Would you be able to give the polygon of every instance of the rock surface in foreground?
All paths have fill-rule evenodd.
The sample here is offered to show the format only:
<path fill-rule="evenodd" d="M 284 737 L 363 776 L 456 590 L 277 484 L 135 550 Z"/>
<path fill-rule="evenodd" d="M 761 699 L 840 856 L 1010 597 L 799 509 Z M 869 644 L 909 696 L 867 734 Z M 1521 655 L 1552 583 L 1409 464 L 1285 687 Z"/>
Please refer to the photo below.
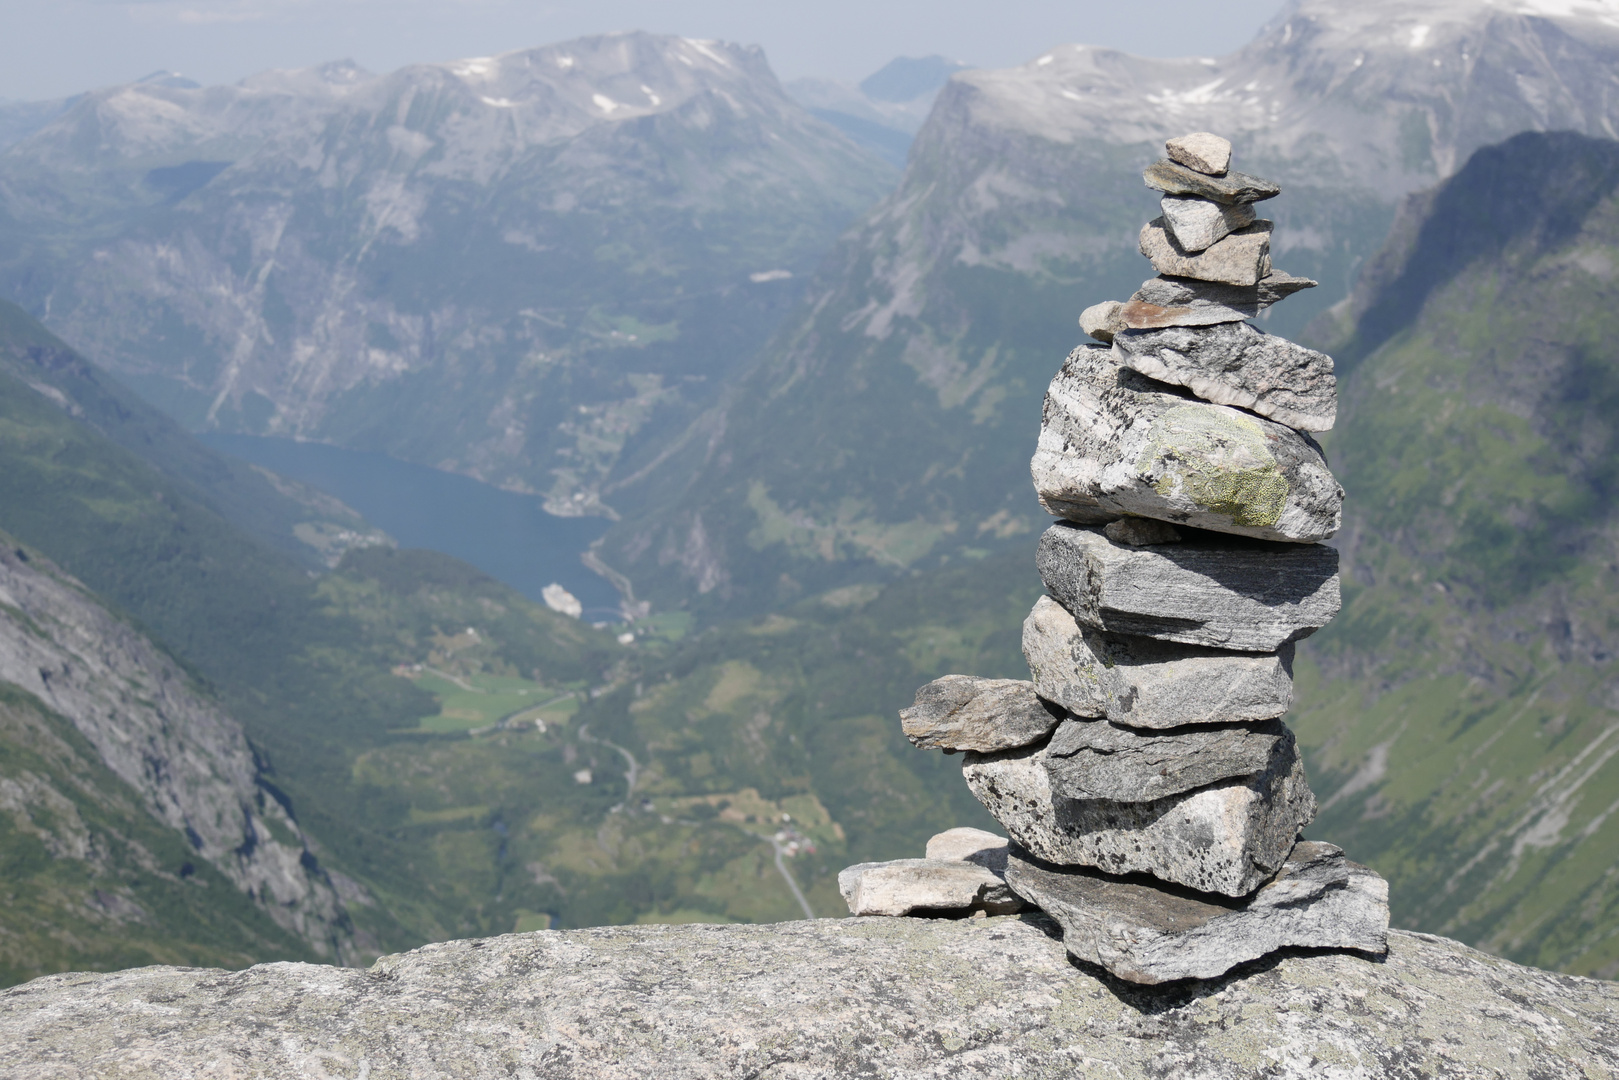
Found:
<path fill-rule="evenodd" d="M 441 944 L 381 959 L 369 970 L 277 963 L 238 972 L 153 967 L 112 974 L 58 974 L 0 993 L 0 1058 L 9 1080 L 115 1076 L 123 1080 L 368 1076 L 368 1080 L 467 1080 L 533 1076 L 553 1080 L 742 1080 L 747 1077 L 846 1077 L 1062 1080 L 1097 1073 L 1126 1080 L 1177 1077 L 1217 1080 L 1415 1077 L 1612 1076 L 1619 1072 L 1619 1044 L 1612 1038 L 1619 985 L 1523 968 L 1443 939 L 1393 932 L 1383 963 L 1346 953 L 1280 956 L 1212 981 L 1151 988 L 1112 982 L 1072 963 L 1039 916 L 974 920 L 848 919 L 752 926 L 646 926 L 535 933 Z"/>
<path fill-rule="evenodd" d="M 1212 978 L 1285 947 L 1346 948 L 1379 955 L 1386 951 L 1389 919 L 1387 882 L 1374 872 L 1348 860 L 1335 845 L 1299 842 L 1274 880 L 1243 901 L 1224 904 L 1145 881 L 1115 879 L 1087 871 L 1044 866 L 1015 851 L 1009 859 L 1008 881 L 1063 926 L 1065 947 L 1075 958 L 1099 965 L 1131 983 L 1154 984 L 1188 978 Z"/>

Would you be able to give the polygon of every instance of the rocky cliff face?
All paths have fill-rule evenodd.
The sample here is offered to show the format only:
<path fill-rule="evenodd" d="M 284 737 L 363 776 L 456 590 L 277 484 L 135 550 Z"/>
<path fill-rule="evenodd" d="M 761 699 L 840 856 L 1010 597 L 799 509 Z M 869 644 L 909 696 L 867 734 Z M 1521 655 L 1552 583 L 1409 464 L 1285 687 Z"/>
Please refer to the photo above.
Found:
<path fill-rule="evenodd" d="M 206 860 L 283 928 L 305 941 L 315 953 L 341 961 L 353 957 L 352 929 L 331 882 L 315 861 L 277 789 L 266 781 L 240 725 L 204 697 L 187 674 L 147 638 L 109 612 L 79 584 L 5 536 L 0 540 L 0 681 L 26 693 L 73 725 L 107 769 L 133 791 L 145 812 L 183 837 L 197 859 Z M 60 811 L 72 801 L 36 772 L 7 770 L 0 778 L 1 802 L 19 827 L 39 833 L 53 857 L 92 861 L 98 845 L 77 814 Z"/>
<path fill-rule="evenodd" d="M 1284 956 L 1207 981 L 1139 989 L 1071 964 L 1038 916 L 949 921 L 902 918 L 807 921 L 767 927 L 713 926 L 610 928 L 451 942 L 381 959 L 368 971 L 277 963 L 239 972 L 154 968 L 103 976 L 58 974 L 0 993 L 0 1057 L 17 1080 L 80 1076 L 162 1077 L 245 1076 L 488 1077 L 513 1075 L 567 1078 L 823 1076 L 963 1077 L 1304 1078 L 1612 1076 L 1619 1060 L 1611 1035 L 1619 1001 L 1614 984 L 1521 968 L 1440 938 L 1395 932 L 1386 960 L 1341 954 Z"/>
<path fill-rule="evenodd" d="M 1039 419 L 1040 391 L 1078 336 L 1073 319 L 1095 298 L 1128 296 L 1149 272 L 1137 252 L 1137 228 L 1157 202 L 1135 177 L 1164 138 L 1200 128 L 1231 134 L 1245 168 L 1280 181 L 1284 194 L 1264 207 L 1276 224 L 1275 264 L 1323 283 L 1278 308 L 1264 327 L 1288 335 L 1347 293 L 1356 268 L 1381 243 L 1399 198 L 1453 172 L 1478 148 L 1522 130 L 1569 129 L 1608 138 L 1619 121 L 1619 101 L 1609 74 L 1619 57 L 1619 30 L 1604 17 L 1501 4 L 1340 4 L 1307 0 L 1290 4 L 1248 47 L 1226 57 L 1151 60 L 1081 45 L 1063 45 L 1014 70 L 964 72 L 951 79 L 916 141 L 902 185 L 838 245 L 801 309 L 729 400 L 666 465 L 645 478 L 647 510 L 609 534 L 606 557 L 660 601 L 768 605 L 786 591 L 924 565 L 1027 528 L 1023 447 Z"/>
<path fill-rule="evenodd" d="M 556 513 L 605 513 L 609 479 L 636 467 L 636 442 L 676 433 L 730 371 L 754 352 L 798 293 L 797 286 L 849 220 L 890 188 L 893 170 L 787 98 L 757 49 L 688 39 L 622 34 L 373 76 L 346 64 L 260 75 L 233 86 L 190 89 L 142 82 L 95 93 L 0 156 L 0 214 L 7 222 L 3 287 L 70 341 L 192 426 L 325 439 L 460 471 L 509 487 L 546 493 Z"/>

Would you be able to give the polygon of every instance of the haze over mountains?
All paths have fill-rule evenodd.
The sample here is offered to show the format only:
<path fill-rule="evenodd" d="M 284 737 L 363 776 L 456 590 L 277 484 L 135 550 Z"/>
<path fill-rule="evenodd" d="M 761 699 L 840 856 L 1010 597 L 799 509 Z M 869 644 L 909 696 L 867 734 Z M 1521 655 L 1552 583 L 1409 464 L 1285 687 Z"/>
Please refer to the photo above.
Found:
<path fill-rule="evenodd" d="M 546 494 L 553 512 L 612 514 L 603 498 L 614 477 L 640 467 L 659 434 L 679 429 L 762 344 L 837 231 L 893 185 L 892 167 L 810 116 L 784 94 L 756 48 L 628 33 L 444 65 L 418 65 L 378 78 L 346 64 L 256 76 L 236 86 L 192 89 L 144 82 L 86 95 L 62 116 L 0 155 L 1 278 L 8 293 L 192 427 L 323 439 L 466 473 L 498 485 Z"/>

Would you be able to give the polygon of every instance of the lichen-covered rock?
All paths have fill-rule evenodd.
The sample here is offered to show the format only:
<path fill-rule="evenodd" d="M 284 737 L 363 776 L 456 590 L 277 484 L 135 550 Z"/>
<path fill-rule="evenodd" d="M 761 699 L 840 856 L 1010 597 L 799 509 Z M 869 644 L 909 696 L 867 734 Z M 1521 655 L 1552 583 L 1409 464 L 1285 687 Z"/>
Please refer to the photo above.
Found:
<path fill-rule="evenodd" d="M 1181 392 L 1121 366 L 1106 346 L 1082 345 L 1071 354 L 1048 388 L 1031 474 L 1043 508 L 1057 517 L 1094 524 L 1130 514 L 1244 536 L 1307 543 L 1331 537 L 1341 525 L 1343 489 L 1332 475 L 1317 444 L 1293 429 L 1241 410 L 1191 399 Z"/>
<path fill-rule="evenodd" d="M 1150 260 L 1159 273 L 1239 286 L 1252 286 L 1271 272 L 1269 247 L 1273 222 L 1261 219 L 1231 233 L 1205 249 L 1194 252 L 1182 247 L 1167 227 L 1164 217 L 1159 217 L 1143 226 L 1138 237 L 1139 251 Z"/>
<path fill-rule="evenodd" d="M 1230 652 L 1143 637 L 1109 634 L 1079 625 L 1070 613 L 1052 598 L 1042 595 L 1023 624 L 1022 650 L 1032 672 L 1037 694 L 1081 717 L 1105 716 L 1113 722 L 1146 729 L 1164 729 L 1196 724 L 1269 720 L 1286 714 L 1294 696 L 1291 672 L 1293 645 L 1285 645 L 1277 653 L 1259 654 Z"/>
<path fill-rule="evenodd" d="M 1341 607 L 1337 551 L 1323 545 L 1271 544 L 1234 538 L 1204 536 L 1177 544 L 1137 548 L 1113 543 L 1099 529 L 1058 522 L 1045 531 L 1037 548 L 1036 564 L 1048 592 L 1082 624 L 1111 633 L 1142 636 L 1236 651 L 1274 652 L 1328 624 Z"/>
<path fill-rule="evenodd" d="M 1276 872 L 1294 845 L 1299 831 L 1313 819 L 1316 805 L 1296 752 L 1285 756 L 1264 773 L 1149 802 L 1068 799 L 1053 795 L 1046 765 L 1048 744 L 990 755 L 968 753 L 962 769 L 969 788 L 1015 842 L 1041 859 L 1059 865 L 1091 866 L 1115 874 L 1146 873 L 1158 879 L 1225 896 L 1245 896 Z"/>
<path fill-rule="evenodd" d="M 963 860 L 927 858 L 856 864 L 839 872 L 838 886 L 852 916 L 903 916 L 921 912 L 959 912 L 984 911 L 990 914 L 1011 914 L 1023 908 L 1023 900 L 1005 884 L 1003 871 L 998 874 L 982 864 Z"/>
<path fill-rule="evenodd" d="M 1031 681 L 994 679 L 952 674 L 935 680 L 918 689 L 913 705 L 900 711 L 903 732 L 915 747 L 929 749 L 994 751 L 1028 745 L 1045 737 L 1062 720 L 1062 713 L 1038 697 Z"/>
<path fill-rule="evenodd" d="M 1101 719 L 1077 720 L 1067 720 L 1054 732 L 1047 750 L 1046 766 L 1053 797 L 1135 803 L 1155 801 L 1233 778 L 1252 776 L 1291 762 L 1297 757 L 1292 732 L 1278 719 L 1254 725 L 1202 726 L 1163 732 L 1142 732 Z"/>
<path fill-rule="evenodd" d="M 273 963 L 238 972 L 151 967 L 109 974 L 58 974 L 0 992 L 0 1061 L 9 1080 L 117 1077 L 121 1080 L 282 1080 L 321 1077 L 409 1080 L 724 1080 L 877 1076 L 898 1080 L 1066 1080 L 1098 1074 L 1121 1080 L 1291 1080 L 1412 1078 L 1611 1077 L 1619 1073 L 1619 985 L 1521 967 L 1443 939 L 1394 931 L 1381 962 L 1351 953 L 1285 954 L 1212 980 L 1143 988 L 1070 961 L 1055 925 L 1041 915 L 968 920 L 842 919 L 769 925 L 635 926 L 544 932 L 438 944 L 381 959 L 369 970 Z"/>
<path fill-rule="evenodd" d="M 1244 322 L 1229 322 L 1211 326 L 1122 331 L 1113 337 L 1113 355 L 1126 366 L 1158 381 L 1186 387 L 1203 400 L 1249 409 L 1295 429 L 1314 432 L 1330 430 L 1335 420 L 1337 404 L 1336 379 L 1332 357 L 1277 336 L 1267 334 Z"/>
<path fill-rule="evenodd" d="M 1043 865 L 1021 852 L 1011 853 L 1008 882 L 1062 926 L 1064 945 L 1075 958 L 1101 966 L 1122 979 L 1143 984 L 1217 977 L 1234 967 L 1288 946 L 1351 949 L 1378 956 L 1387 952 L 1389 918 L 1387 882 L 1376 873 L 1345 858 L 1341 849 L 1327 843 L 1299 842 L 1273 879 L 1244 900 L 1224 903 L 1138 878 L 1120 879 L 1086 870 Z"/>
<path fill-rule="evenodd" d="M 1251 204 L 1226 205 L 1196 196 L 1178 195 L 1165 195 L 1160 203 L 1163 219 L 1169 231 L 1181 248 L 1188 253 L 1201 252 L 1234 231 L 1251 225 L 1257 218 Z"/>
<path fill-rule="evenodd" d="M 1161 159 L 1144 170 L 1143 177 L 1148 187 L 1170 194 L 1194 195 L 1227 204 L 1250 203 L 1272 198 L 1280 194 L 1280 186 L 1270 181 L 1239 172 L 1229 172 L 1221 176 L 1207 175 L 1170 160 Z"/>

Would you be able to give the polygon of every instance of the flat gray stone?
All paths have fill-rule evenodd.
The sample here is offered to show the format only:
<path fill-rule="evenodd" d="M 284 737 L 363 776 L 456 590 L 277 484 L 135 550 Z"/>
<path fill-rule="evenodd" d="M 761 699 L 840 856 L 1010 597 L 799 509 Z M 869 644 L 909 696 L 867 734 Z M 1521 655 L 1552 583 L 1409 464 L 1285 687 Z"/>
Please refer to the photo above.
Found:
<path fill-rule="evenodd" d="M 1393 931 L 1382 963 L 1355 953 L 1292 954 L 1206 982 L 1141 988 L 1074 965 L 1050 918 L 1027 916 L 979 919 L 824 919 L 768 925 L 615 926 L 445 942 L 381 959 L 368 969 L 277 962 L 235 972 L 155 966 L 119 972 L 57 974 L 0 992 L 0 1057 L 8 1080 L 359 1077 L 374 1079 L 713 1080 L 883 1077 L 898 1080 L 1064 1080 L 1101 1075 L 1117 1080 L 1250 1080 L 1261 1073 L 1273 1080 L 1610 1076 L 1619 1074 L 1619 984 L 1529 969 L 1437 937 Z"/>
<path fill-rule="evenodd" d="M 1212 326 L 1126 330 L 1113 337 L 1114 354 L 1123 364 L 1158 381 L 1186 387 L 1203 400 L 1248 409 L 1295 429 L 1314 432 L 1330 430 L 1335 421 L 1337 402 L 1335 369 L 1332 357 L 1262 331 L 1245 322 L 1230 322 Z"/>
<path fill-rule="evenodd" d="M 1138 240 L 1140 252 L 1151 260 L 1154 268 L 1160 274 L 1180 276 L 1239 286 L 1253 286 L 1271 272 L 1269 246 L 1273 223 L 1263 218 L 1232 232 L 1204 250 L 1193 252 L 1182 247 L 1167 229 L 1165 220 L 1161 215 L 1142 227 Z"/>
<path fill-rule="evenodd" d="M 976 863 L 998 873 L 1004 874 L 1009 846 L 1009 839 L 980 829 L 968 827 L 956 827 L 935 835 L 926 844 L 926 859 L 962 861 Z"/>
<path fill-rule="evenodd" d="M 1168 140 L 1165 145 L 1166 152 L 1171 160 L 1197 172 L 1212 176 L 1223 176 L 1228 172 L 1232 148 L 1230 142 L 1222 137 L 1208 132 L 1197 132 Z"/>
<path fill-rule="evenodd" d="M 1311 543 L 1334 535 L 1341 522 L 1343 492 L 1314 441 L 1291 428 L 1235 408 L 1200 401 L 1120 365 L 1106 346 L 1084 345 L 1074 351 L 1047 389 L 1042 426 L 1030 470 L 1042 505 L 1054 516 L 1095 524 L 1126 516 L 1136 516 L 1255 538 Z"/>
<path fill-rule="evenodd" d="M 1244 228 L 1254 223 L 1256 215 L 1251 204 L 1226 205 L 1196 196 L 1178 195 L 1165 195 L 1160 202 L 1163 219 L 1168 230 L 1182 250 L 1191 253 L 1201 252 L 1236 230 Z"/>
<path fill-rule="evenodd" d="M 1254 286 L 1238 286 L 1192 279 L 1160 276 L 1150 279 L 1119 309 L 1116 318 L 1131 329 L 1151 329 L 1172 326 L 1203 326 L 1255 318 L 1259 313 L 1298 291 L 1317 286 L 1317 281 L 1273 270 Z"/>
<path fill-rule="evenodd" d="M 1002 876 L 982 865 L 962 860 L 926 858 L 857 864 L 839 872 L 838 885 L 852 916 L 903 916 L 915 913 L 984 911 L 989 914 L 1012 914 L 1024 906 L 1022 899 L 1007 886 Z"/>
<path fill-rule="evenodd" d="M 1342 850 L 1328 843 L 1298 842 L 1277 875 L 1247 900 L 1226 903 L 1137 879 L 1120 879 L 1090 871 L 1053 867 L 1014 852 L 1009 863 L 1008 883 L 1062 925 L 1064 946 L 1075 959 L 1100 966 L 1119 978 L 1142 985 L 1216 977 L 1243 963 L 1289 947 L 1347 949 L 1379 956 L 1388 952 L 1388 883 L 1374 872 L 1345 858 Z"/>
<path fill-rule="evenodd" d="M 1223 176 L 1210 176 L 1167 159 L 1161 159 L 1148 167 L 1142 175 L 1148 187 L 1170 194 L 1194 195 L 1227 204 L 1249 203 L 1267 200 L 1280 194 L 1280 186 L 1270 181 L 1238 172 L 1229 172 Z"/>
<path fill-rule="evenodd" d="M 1236 651 L 1272 653 L 1326 625 L 1341 607 L 1337 551 L 1323 545 L 1269 544 L 1206 536 L 1179 544 L 1137 548 L 1111 543 L 1099 529 L 1060 522 L 1047 529 L 1038 544 L 1037 567 L 1049 593 L 1082 624 L 1111 633 L 1136 635 Z"/>
<path fill-rule="evenodd" d="M 1047 767 L 1049 743 L 990 755 L 967 753 L 962 772 L 971 791 L 1017 844 L 1049 863 L 1092 867 L 1116 874 L 1146 873 L 1159 880 L 1229 896 L 1245 896 L 1272 876 L 1292 849 L 1300 830 L 1312 820 L 1317 806 L 1296 751 L 1261 774 L 1147 802 L 1071 799 L 1053 794 Z"/>
<path fill-rule="evenodd" d="M 1060 710 L 1053 710 L 1038 697 L 1031 682 L 1020 680 L 999 680 L 949 674 L 918 689 L 913 705 L 899 713 L 905 735 L 917 748 L 931 749 L 992 751 L 1026 745 L 1044 738 L 1061 720 Z"/>
<path fill-rule="evenodd" d="M 1151 802 L 1230 779 L 1257 775 L 1297 756 L 1292 732 L 1278 719 L 1252 725 L 1201 726 L 1149 734 L 1101 719 L 1070 719 L 1058 727 L 1049 744 L 1046 766 L 1053 796 L 1071 799 L 1099 799 L 1125 803 Z"/>
<path fill-rule="evenodd" d="M 1082 312 L 1079 319 L 1079 325 L 1086 334 L 1099 341 L 1111 343 L 1115 333 L 1127 328 L 1120 314 L 1123 305 L 1117 301 L 1108 301 L 1090 306 Z"/>
<path fill-rule="evenodd" d="M 1106 633 L 1079 625 L 1070 613 L 1052 598 L 1042 595 L 1023 624 L 1022 648 L 1034 677 L 1036 693 L 1080 717 L 1104 716 L 1114 723 L 1145 729 L 1166 729 L 1198 724 L 1270 720 L 1284 715 L 1292 705 L 1292 643 L 1275 653 L 1260 654 L 1231 652 L 1142 637 Z"/>

